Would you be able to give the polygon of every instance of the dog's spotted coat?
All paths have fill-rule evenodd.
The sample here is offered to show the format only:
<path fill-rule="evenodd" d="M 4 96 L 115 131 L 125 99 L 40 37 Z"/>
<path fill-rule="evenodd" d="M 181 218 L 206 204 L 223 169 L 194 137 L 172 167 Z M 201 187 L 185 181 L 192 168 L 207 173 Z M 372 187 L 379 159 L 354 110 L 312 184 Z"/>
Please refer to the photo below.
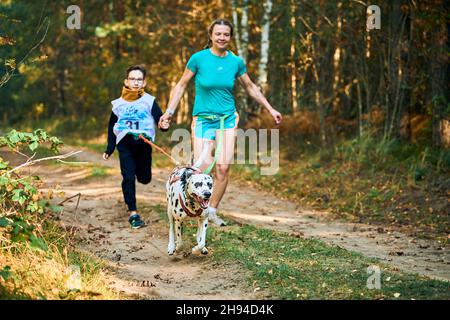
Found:
<path fill-rule="evenodd" d="M 170 225 L 169 232 L 168 254 L 172 256 L 174 252 L 179 250 L 182 244 L 182 225 L 184 220 L 188 218 L 196 218 L 198 222 L 197 237 L 197 245 L 191 250 L 195 254 L 201 253 L 206 254 L 209 252 L 205 246 L 206 240 L 206 232 L 208 225 L 208 213 L 207 206 L 213 190 L 213 180 L 211 176 L 200 172 L 199 170 L 189 167 L 177 167 L 172 171 L 166 184 L 167 200 L 167 211 Z"/>

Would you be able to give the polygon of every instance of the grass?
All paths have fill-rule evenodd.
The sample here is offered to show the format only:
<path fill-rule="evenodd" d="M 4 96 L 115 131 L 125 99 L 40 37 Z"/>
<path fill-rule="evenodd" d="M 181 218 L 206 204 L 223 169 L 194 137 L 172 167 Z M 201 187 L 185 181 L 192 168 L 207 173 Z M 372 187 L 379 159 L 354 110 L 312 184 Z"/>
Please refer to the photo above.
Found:
<path fill-rule="evenodd" d="M 15 243 L 9 246 L 2 246 L 0 250 L 0 260 L 3 270 L 7 270 L 4 277 L 0 277 L 0 299 L 66 300 L 116 299 L 118 299 L 118 295 L 108 288 L 104 278 L 107 267 L 107 263 L 88 253 L 76 249 L 76 239 L 66 230 L 53 221 L 47 221 L 44 225 L 42 235 L 47 246 L 47 251 L 31 248 L 27 243 Z M 72 270 L 80 270 L 81 288 L 71 278 L 74 274 Z"/>
<path fill-rule="evenodd" d="M 292 300 L 305 299 L 394 299 L 450 299 L 450 283 L 426 278 L 421 276 L 402 272 L 375 259 L 335 246 L 326 244 L 320 240 L 300 238 L 296 235 L 261 228 L 246 224 L 241 226 L 233 224 L 223 228 L 207 228 L 207 245 L 210 252 L 205 263 L 211 264 L 211 268 L 238 266 L 244 280 L 252 290 L 261 294 L 263 299 L 288 299 Z M 195 245 L 196 220 L 187 220 L 183 227 L 183 248 L 188 250 Z M 145 211 L 151 211 L 153 216 L 158 215 L 161 219 L 157 226 L 164 224 L 167 228 L 166 208 L 161 205 L 146 204 Z M 371 265 L 380 269 L 380 289 L 369 289 L 367 285 L 369 277 L 375 275 L 373 270 L 367 270 Z"/>
<path fill-rule="evenodd" d="M 448 200 L 450 184 L 450 151 L 443 150 L 439 151 L 398 142 L 397 140 L 383 141 L 367 138 L 363 140 L 353 140 L 343 141 L 332 156 L 324 154 L 316 149 L 297 148 L 293 145 L 283 145 L 280 158 L 280 170 L 276 175 L 268 176 L 261 175 L 259 166 L 251 165 L 234 165 L 231 171 L 232 179 L 247 183 L 249 180 L 255 186 L 269 191 L 280 197 L 291 200 L 304 207 L 326 210 L 330 213 L 330 218 L 340 218 L 348 221 L 390 226 L 399 229 L 414 236 L 436 239 L 445 244 L 450 232 L 450 204 Z"/>
<path fill-rule="evenodd" d="M 450 284 L 400 272 L 377 261 L 335 246 L 329 246 L 320 241 L 312 239 L 299 239 L 287 234 L 254 227 L 249 225 L 241 227 L 230 227 L 226 232 L 213 228 L 210 237 L 210 244 L 214 249 L 213 259 L 225 264 L 231 261 L 239 264 L 244 268 L 250 271 L 252 275 L 248 282 L 255 290 L 267 291 L 267 298 L 274 299 L 425 299 L 450 299 Z M 381 289 L 368 289 L 367 281 L 372 272 L 368 274 L 367 268 L 374 265 L 381 269 Z"/>

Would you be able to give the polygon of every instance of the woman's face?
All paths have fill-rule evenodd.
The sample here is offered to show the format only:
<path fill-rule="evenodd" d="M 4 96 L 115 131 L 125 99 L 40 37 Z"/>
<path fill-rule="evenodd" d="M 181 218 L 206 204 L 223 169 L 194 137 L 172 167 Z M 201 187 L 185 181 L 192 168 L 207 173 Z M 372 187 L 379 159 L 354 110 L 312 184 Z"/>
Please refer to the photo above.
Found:
<path fill-rule="evenodd" d="M 215 25 L 213 28 L 212 33 L 210 37 L 214 47 L 217 49 L 222 50 L 226 49 L 230 41 L 231 37 L 231 30 L 229 26 L 223 25 Z"/>

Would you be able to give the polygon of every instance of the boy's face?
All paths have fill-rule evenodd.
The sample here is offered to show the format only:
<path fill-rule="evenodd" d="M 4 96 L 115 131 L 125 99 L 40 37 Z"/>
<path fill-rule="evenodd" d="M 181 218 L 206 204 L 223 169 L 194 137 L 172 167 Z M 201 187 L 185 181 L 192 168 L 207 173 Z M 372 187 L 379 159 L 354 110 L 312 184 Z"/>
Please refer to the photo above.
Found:
<path fill-rule="evenodd" d="M 145 87 L 146 85 L 146 81 L 144 78 L 143 73 L 139 70 L 131 70 L 133 71 L 129 72 L 128 77 L 124 82 L 127 87 L 133 90 L 138 90 Z"/>

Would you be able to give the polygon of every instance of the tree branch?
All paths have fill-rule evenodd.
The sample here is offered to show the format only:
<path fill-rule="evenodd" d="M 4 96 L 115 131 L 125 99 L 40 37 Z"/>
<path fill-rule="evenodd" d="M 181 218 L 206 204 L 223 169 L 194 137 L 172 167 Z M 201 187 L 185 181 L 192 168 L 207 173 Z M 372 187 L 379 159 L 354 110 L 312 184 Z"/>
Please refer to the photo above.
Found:
<path fill-rule="evenodd" d="M 31 160 L 34 156 L 30 158 L 24 163 L 2 174 L 2 175 L 6 175 L 11 173 L 24 167 L 29 166 L 42 161 L 57 159 L 64 159 L 79 153 L 82 152 L 81 150 L 79 151 L 72 151 L 66 154 L 62 155 L 55 156 L 42 158 L 34 160 Z"/>

